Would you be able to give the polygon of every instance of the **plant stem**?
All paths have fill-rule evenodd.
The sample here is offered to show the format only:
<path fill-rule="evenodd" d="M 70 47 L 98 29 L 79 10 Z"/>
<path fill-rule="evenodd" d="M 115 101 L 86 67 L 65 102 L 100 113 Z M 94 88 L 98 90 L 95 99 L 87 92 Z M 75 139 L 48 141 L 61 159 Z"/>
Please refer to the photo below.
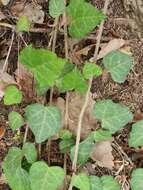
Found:
<path fill-rule="evenodd" d="M 78 123 L 77 130 L 76 143 L 75 148 L 74 157 L 72 165 L 73 172 L 72 177 L 74 176 L 77 169 L 78 152 L 79 148 L 80 139 L 82 124 L 83 118 L 86 108 L 87 107 L 90 93 L 91 85 L 92 87 L 92 82 L 93 78 L 92 77 L 89 81 L 88 88 L 85 98 L 85 100 L 80 113 Z M 101 39 L 103 30 L 104 22 L 105 21 L 102 21 L 99 28 L 99 32 L 97 38 L 97 43 L 94 56 L 95 57 L 95 61 L 96 61 L 99 49 Z M 110 0 L 106 0 L 104 5 L 104 9 L 103 10 L 104 14 L 106 14 L 109 3 Z M 69 190 L 72 190 L 72 185 L 70 182 Z"/>
<path fill-rule="evenodd" d="M 14 39 L 15 32 L 13 30 L 10 44 L 8 51 L 7 56 L 5 60 L 5 62 L 2 69 L 2 73 L 6 72 L 7 70 L 8 65 L 8 61 L 12 47 L 12 46 Z"/>
<path fill-rule="evenodd" d="M 25 144 L 27 139 L 27 138 L 29 127 L 27 123 L 25 126 L 25 131 L 24 135 L 23 144 Z"/>
<path fill-rule="evenodd" d="M 64 37 L 65 53 L 65 57 L 68 61 L 69 57 L 68 40 L 68 34 L 67 21 L 67 17 L 66 10 L 63 15 L 63 18 L 65 22 L 64 25 Z M 67 91 L 66 95 L 66 99 L 65 110 L 65 128 L 68 128 L 68 124 L 69 112 L 69 94 Z M 64 157 L 64 168 L 65 176 L 64 185 L 63 189 L 66 190 L 67 188 L 67 154 L 65 154 Z M 67 0 L 63 1 L 65 2 L 65 7 L 67 4 Z"/>

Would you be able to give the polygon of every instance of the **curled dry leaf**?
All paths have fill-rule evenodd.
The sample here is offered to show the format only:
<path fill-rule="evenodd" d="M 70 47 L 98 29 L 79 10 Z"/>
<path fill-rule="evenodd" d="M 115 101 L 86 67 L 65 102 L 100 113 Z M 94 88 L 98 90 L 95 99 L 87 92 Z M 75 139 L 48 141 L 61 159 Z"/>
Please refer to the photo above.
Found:
<path fill-rule="evenodd" d="M 103 141 L 95 143 L 94 147 L 92 151 L 91 156 L 92 160 L 96 161 L 96 162 L 99 166 L 104 167 L 111 169 L 112 169 L 114 165 L 113 158 L 114 160 L 112 153 L 112 149 L 111 142 L 109 141 Z"/>
<path fill-rule="evenodd" d="M 7 4 L 11 1 L 9 0 L 0 0 L 0 1 L 4 6 L 9 5 Z"/>
<path fill-rule="evenodd" d="M 35 23 L 42 24 L 44 21 L 44 11 L 43 11 L 41 6 L 39 5 L 28 4 L 26 4 L 25 6 L 24 1 L 20 1 L 22 2 L 15 5 L 11 8 L 12 12 L 15 16 L 20 17 L 24 15 L 27 16 L 30 22 Z"/>
<path fill-rule="evenodd" d="M 19 85 L 21 86 L 21 90 L 22 90 L 26 99 L 32 99 L 34 97 L 35 93 L 34 88 L 33 89 L 34 85 L 33 76 L 31 72 L 23 65 L 19 63 L 18 69 L 15 72 L 16 76 L 16 80 L 17 80 Z"/>
<path fill-rule="evenodd" d="M 5 127 L 0 127 L 0 139 L 2 139 L 4 137 L 5 133 L 6 129 L 5 131 Z"/>
<path fill-rule="evenodd" d="M 69 115 L 68 126 L 70 131 L 76 136 L 77 131 L 77 127 L 79 116 L 79 114 L 83 105 L 84 100 L 84 96 L 74 92 L 70 92 L 69 95 L 69 102 L 68 106 L 69 110 Z M 81 132 L 81 139 L 85 139 L 90 133 L 92 128 L 95 126 L 96 122 L 95 118 L 93 117 L 92 116 L 92 111 L 94 102 L 91 96 L 90 94 L 90 96 L 88 106 L 84 115 L 83 122 L 83 124 Z M 61 98 L 58 98 L 57 102 L 54 103 L 62 110 L 63 126 L 64 124 L 65 106 L 65 100 Z"/>
<path fill-rule="evenodd" d="M 6 17 L 0 10 L 0 20 L 2 20 L 6 18 Z"/>
<path fill-rule="evenodd" d="M 125 45 L 125 40 L 121 39 L 114 39 L 110 41 L 109 41 L 105 47 L 104 45 L 102 49 L 101 49 L 97 58 L 97 60 L 102 58 L 106 56 L 107 54 L 111 52 L 119 49 L 124 45 Z"/>
<path fill-rule="evenodd" d="M 16 82 L 12 76 L 5 72 L 4 73 L 2 72 L 1 71 L 0 69 L 0 101 L 4 95 L 4 91 L 7 86 L 11 84 L 16 84 Z"/>

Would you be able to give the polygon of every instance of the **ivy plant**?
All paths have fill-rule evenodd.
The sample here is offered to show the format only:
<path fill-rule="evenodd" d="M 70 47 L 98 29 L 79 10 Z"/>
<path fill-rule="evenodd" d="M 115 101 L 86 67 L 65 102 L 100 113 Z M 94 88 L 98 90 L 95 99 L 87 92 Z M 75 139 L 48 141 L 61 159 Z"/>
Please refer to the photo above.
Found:
<path fill-rule="evenodd" d="M 94 77 L 100 77 L 105 68 L 110 74 L 114 82 L 123 83 L 126 79 L 133 64 L 133 58 L 130 56 L 120 51 L 114 51 L 110 53 L 103 58 L 103 63 L 102 68 L 98 65 L 87 60 L 83 64 L 83 68 L 82 69 L 68 60 L 62 57 L 60 57 L 55 53 L 43 48 L 34 48 L 31 44 L 21 50 L 19 58 L 21 64 L 23 64 L 27 69 L 33 73 L 35 86 L 39 95 L 43 95 L 50 89 L 55 87 L 60 93 L 64 93 L 74 91 L 83 95 L 87 92 L 89 80 Z M 44 161 L 37 161 L 37 151 L 34 144 L 26 142 L 21 148 L 11 147 L 3 162 L 3 170 L 8 183 L 12 190 L 56 190 L 61 188 L 64 183 L 65 176 L 64 169 L 58 166 L 50 166 Z M 54 135 L 59 134 L 59 145 L 60 151 L 64 154 L 69 154 L 72 162 L 74 158 L 75 148 L 75 136 L 67 129 L 62 129 L 62 114 L 60 109 L 56 106 L 43 105 L 38 102 L 25 107 L 25 113 L 23 117 L 17 112 L 13 111 L 9 113 L 8 118 L 10 128 L 14 131 L 21 128 L 26 122 L 35 137 L 35 143 L 39 144 L 51 139 Z M 91 132 L 88 137 L 80 141 L 77 162 L 78 166 L 83 166 L 89 159 L 95 143 L 102 141 L 112 141 L 112 135 L 121 130 L 129 123 L 133 121 L 133 114 L 127 106 L 119 103 L 114 103 L 111 99 L 97 101 L 95 102 L 92 113 L 96 117 L 94 118 L 101 122 L 101 127 L 97 130 Z M 85 0 L 70 0 L 67 6 L 64 0 L 49 0 L 49 12 L 50 16 L 57 19 L 59 17 L 63 14 L 66 14 L 68 18 L 68 34 L 74 38 L 83 38 L 102 22 L 106 16 Z M 84 173 L 77 173 L 72 176 L 71 181 L 72 186 L 82 190 L 120 190 L 121 188 L 118 182 L 111 176 L 89 176 Z M 129 139 L 129 146 L 136 148 L 143 145 L 143 120 L 133 124 Z M 4 105 L 13 105 L 21 103 L 22 99 L 22 93 L 15 84 L 6 87 L 5 91 L 4 100 Z M 143 179 L 143 169 L 141 168 L 133 170 L 130 182 L 132 190 L 141 190 L 143 186 L 142 177 Z M 16 27 L 16 32 L 29 32 L 31 24 L 26 16 L 21 16 L 18 21 Z M 29 165 L 29 169 L 23 168 L 23 163 L 25 160 Z"/>

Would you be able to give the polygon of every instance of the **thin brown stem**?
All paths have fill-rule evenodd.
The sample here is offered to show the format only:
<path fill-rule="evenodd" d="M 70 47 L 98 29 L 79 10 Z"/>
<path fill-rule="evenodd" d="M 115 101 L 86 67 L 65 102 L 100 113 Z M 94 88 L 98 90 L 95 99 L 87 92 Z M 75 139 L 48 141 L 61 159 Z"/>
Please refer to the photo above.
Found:
<path fill-rule="evenodd" d="M 27 123 L 25 126 L 25 131 L 24 135 L 23 144 L 25 144 L 27 139 L 27 138 L 29 127 Z"/>
<path fill-rule="evenodd" d="M 5 60 L 5 62 L 2 69 L 2 73 L 7 71 L 8 65 L 8 61 L 12 47 L 14 39 L 14 37 L 15 33 L 13 31 L 12 34 L 10 45 L 8 51 L 7 56 Z"/>
<path fill-rule="evenodd" d="M 93 78 L 92 77 L 89 81 L 88 88 L 85 98 L 85 100 L 80 113 L 78 123 L 77 130 L 76 143 L 75 148 L 74 157 L 72 165 L 73 173 L 72 177 L 74 176 L 77 169 L 77 167 L 78 153 L 80 140 L 81 130 L 83 118 L 86 108 L 87 107 L 90 93 L 91 85 L 92 87 L 92 82 Z M 97 43 L 94 56 L 96 61 L 97 57 L 99 49 L 101 39 L 103 31 L 104 21 L 100 24 L 98 37 L 97 39 Z M 103 14 L 106 14 L 108 6 L 110 0 L 106 0 L 105 3 L 103 12 L 105 13 Z M 72 190 L 72 185 L 70 182 L 69 190 Z"/>
<path fill-rule="evenodd" d="M 69 58 L 69 54 L 68 43 L 68 34 L 67 21 L 67 17 L 66 10 L 63 15 L 63 18 L 65 22 L 64 25 L 64 37 L 65 53 L 65 57 L 68 61 Z M 66 95 L 66 99 L 65 112 L 65 128 L 68 128 L 68 124 L 69 110 L 68 105 L 69 107 L 69 94 L 67 91 Z M 64 188 L 62 189 L 66 190 L 67 188 L 67 156 L 65 153 L 64 158 L 64 169 L 65 173 Z M 67 4 L 67 0 L 65 0 L 65 5 Z"/>

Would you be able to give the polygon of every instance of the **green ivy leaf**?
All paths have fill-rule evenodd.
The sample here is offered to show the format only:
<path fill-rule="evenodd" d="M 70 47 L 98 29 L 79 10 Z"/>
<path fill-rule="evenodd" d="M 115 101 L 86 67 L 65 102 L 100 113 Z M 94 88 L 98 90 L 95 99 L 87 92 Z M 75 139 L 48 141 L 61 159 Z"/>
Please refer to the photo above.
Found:
<path fill-rule="evenodd" d="M 34 48 L 30 45 L 22 50 L 20 54 L 20 59 L 21 63 L 25 65 L 29 68 L 30 68 L 33 73 L 34 73 L 34 77 L 38 84 L 38 90 L 40 93 L 53 86 L 63 70 L 66 63 L 66 60 L 58 57 L 57 56 L 56 54 L 52 52 L 45 49 L 36 49 Z"/>
<path fill-rule="evenodd" d="M 111 100 L 105 100 L 97 102 L 96 102 L 93 109 L 93 113 L 97 119 L 101 120 L 102 124 L 102 128 L 109 130 L 112 134 L 123 128 L 128 122 L 132 121 L 133 117 L 133 115 L 129 109 L 129 108 L 124 105 L 123 105 L 116 103 L 115 103 Z"/>
<path fill-rule="evenodd" d="M 81 38 L 83 37 L 94 29 L 105 17 L 102 12 L 101 12 L 98 10 L 93 6 L 91 4 L 84 1 L 78 0 L 71 0 L 70 3 L 70 4 L 67 8 L 67 12 L 70 18 L 70 21 L 69 32 L 71 36 L 77 38 Z"/>
<path fill-rule="evenodd" d="M 89 176 L 90 184 L 90 190 L 103 190 L 103 187 L 100 177 L 96 176 Z"/>
<path fill-rule="evenodd" d="M 16 190 L 30 190 L 30 185 L 29 176 L 27 172 L 23 169 L 21 167 L 21 160 L 23 156 L 22 152 L 19 148 L 13 147 L 9 150 L 9 151 L 7 155 L 4 160 L 3 164 L 3 168 L 5 176 L 11 189 Z"/>
<path fill-rule="evenodd" d="M 68 139 L 66 139 L 62 140 L 59 144 L 60 151 L 63 153 L 65 153 L 69 152 L 69 151 L 71 148 L 72 147 L 75 145 L 75 140 L 72 138 Z"/>
<path fill-rule="evenodd" d="M 78 158 L 77 163 L 80 165 L 82 165 L 86 163 L 90 156 L 91 150 L 92 152 L 93 144 L 93 140 L 92 138 L 88 138 L 86 139 L 79 144 Z M 72 161 L 74 157 L 75 147 L 75 146 L 71 148 L 71 150 L 70 155 Z"/>
<path fill-rule="evenodd" d="M 31 164 L 35 162 L 37 159 L 37 152 L 34 144 L 30 143 L 25 143 L 23 146 L 22 150 L 23 156 L 24 154 L 26 158 L 29 164 L 30 162 Z"/>
<path fill-rule="evenodd" d="M 131 185 L 131 189 L 134 190 L 143 190 L 143 169 L 142 168 L 138 168 L 138 169 L 133 170 L 131 178 L 131 183 L 130 181 Z"/>
<path fill-rule="evenodd" d="M 64 129 L 60 131 L 59 134 L 59 135 L 62 140 L 66 140 L 71 139 L 73 135 L 72 134 L 69 130 L 65 129 Z"/>
<path fill-rule="evenodd" d="M 36 139 L 36 142 L 39 143 L 43 142 L 57 133 L 62 126 L 61 123 L 61 114 L 58 108 L 50 106 L 48 107 L 41 104 L 34 104 L 27 106 L 26 110 L 26 114 L 25 115 L 27 119 L 29 126 L 34 134 Z"/>
<path fill-rule="evenodd" d="M 108 141 L 112 140 L 112 136 L 110 132 L 106 130 L 100 129 L 92 133 L 93 138 L 95 142 L 104 141 Z"/>
<path fill-rule="evenodd" d="M 90 190 L 90 183 L 89 178 L 85 173 L 81 173 L 77 175 L 74 175 L 72 178 L 72 185 L 77 188 L 81 190 Z"/>
<path fill-rule="evenodd" d="M 13 111 L 9 113 L 8 118 L 10 128 L 14 131 L 23 126 L 24 125 L 24 121 L 23 117 L 17 112 Z"/>
<path fill-rule="evenodd" d="M 100 76 L 102 73 L 102 68 L 99 66 L 95 64 L 88 62 L 86 62 L 83 69 L 83 75 L 85 79 L 89 79 L 94 76 Z"/>
<path fill-rule="evenodd" d="M 64 176 L 64 170 L 61 168 L 56 166 L 50 167 L 45 163 L 41 161 L 40 161 L 33 164 L 30 170 L 30 174 L 31 188 L 33 190 L 57 190 L 63 184 Z"/>
<path fill-rule="evenodd" d="M 120 186 L 116 180 L 111 176 L 105 176 L 107 175 L 103 176 L 102 175 L 101 179 L 103 186 L 103 190 L 121 190 Z"/>
<path fill-rule="evenodd" d="M 112 79 L 116 82 L 121 83 L 123 83 L 125 81 L 128 74 L 133 64 L 133 58 L 131 56 L 119 51 L 115 51 L 113 52 L 112 52 L 107 55 L 103 58 L 103 63 L 105 67 L 111 74 Z"/>
<path fill-rule="evenodd" d="M 19 32 L 28 32 L 30 30 L 30 26 L 31 24 L 28 18 L 28 17 L 23 15 L 23 16 L 20 17 L 16 25 L 16 31 Z"/>
<path fill-rule="evenodd" d="M 61 83 L 61 90 L 65 92 L 65 91 L 76 90 L 77 92 L 84 93 L 86 92 L 88 87 L 86 82 L 83 77 L 80 71 L 75 67 L 72 71 L 64 76 Z"/>
<path fill-rule="evenodd" d="M 4 100 L 4 104 L 6 105 L 10 105 L 17 104 L 21 103 L 22 99 L 22 93 L 16 86 L 12 85 L 11 85 L 7 87 L 5 91 Z"/>
<path fill-rule="evenodd" d="M 20 62 L 26 66 L 30 68 L 34 68 L 38 66 L 42 65 L 46 63 L 53 63 L 53 60 L 57 59 L 56 58 L 56 54 L 53 53 L 45 49 L 37 49 L 32 47 L 32 45 L 30 45 L 22 49 L 22 51 L 20 53 Z"/>
<path fill-rule="evenodd" d="M 134 147 L 137 148 L 138 146 L 142 146 L 143 144 L 143 120 L 139 121 L 133 125 L 132 126 L 132 131 L 130 132 L 130 136 L 128 140 L 129 144 L 130 147 Z"/>
<path fill-rule="evenodd" d="M 54 18 L 58 17 L 59 16 L 64 13 L 65 9 L 65 5 L 64 0 L 50 0 L 49 3 L 49 14 Z"/>

